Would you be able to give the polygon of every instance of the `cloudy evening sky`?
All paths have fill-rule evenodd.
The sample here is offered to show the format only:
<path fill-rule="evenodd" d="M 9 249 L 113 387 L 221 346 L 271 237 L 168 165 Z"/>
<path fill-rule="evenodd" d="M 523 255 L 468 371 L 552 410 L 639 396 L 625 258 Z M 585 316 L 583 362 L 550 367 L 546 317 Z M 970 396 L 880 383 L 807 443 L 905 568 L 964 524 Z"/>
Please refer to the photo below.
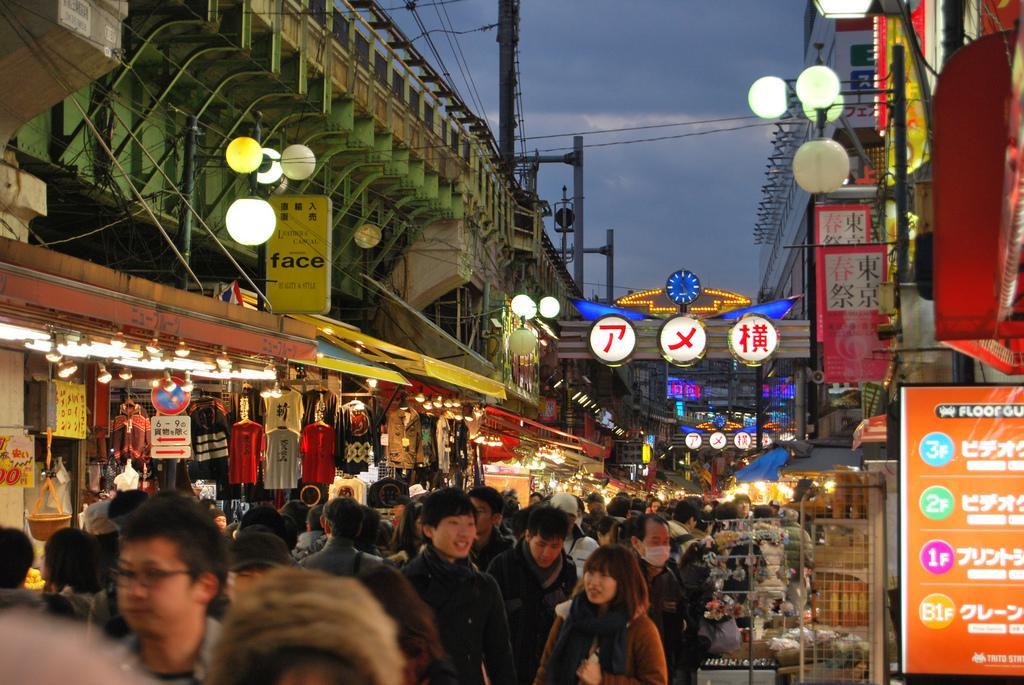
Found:
<path fill-rule="evenodd" d="M 806 4 L 800 0 L 521 0 L 521 82 L 526 136 L 532 136 L 749 116 L 745 93 L 759 75 L 796 76 L 802 65 L 803 18 Z M 589 148 L 585 150 L 586 246 L 604 245 L 606 228 L 616 229 L 616 298 L 630 289 L 659 287 L 672 270 L 685 267 L 699 274 L 705 284 L 757 295 L 757 254 L 752 235 L 771 129 L 763 126 L 670 140 Z M 459 92 L 470 106 L 474 104 L 448 39 L 461 48 L 487 117 L 497 138 L 498 52 L 495 29 L 454 36 L 436 31 L 430 35 Z M 462 32 L 497 22 L 497 0 L 458 0 L 439 5 L 424 0 L 417 12 L 424 26 L 431 32 L 446 26 Z M 758 120 L 740 120 L 585 136 L 585 145 L 623 141 L 750 125 Z M 542 165 L 538 192 L 552 204 L 561 197 L 561 185 L 573 186 L 571 166 Z M 605 257 L 587 256 L 585 280 L 587 295 L 604 294 Z M 411 39 L 421 35 L 421 27 L 408 9 L 392 9 L 389 13 Z M 572 137 L 527 140 L 529 151 L 572 146 Z M 419 37 L 414 44 L 438 67 L 426 41 Z M 383 7 L 398 7 L 396 0 L 382 0 Z"/>

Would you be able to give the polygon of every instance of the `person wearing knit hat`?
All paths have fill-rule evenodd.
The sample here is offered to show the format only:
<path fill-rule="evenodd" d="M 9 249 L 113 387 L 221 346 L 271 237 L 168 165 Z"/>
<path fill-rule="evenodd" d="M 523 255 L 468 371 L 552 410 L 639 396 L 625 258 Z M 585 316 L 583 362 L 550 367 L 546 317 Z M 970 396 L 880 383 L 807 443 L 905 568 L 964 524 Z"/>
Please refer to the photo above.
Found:
<path fill-rule="evenodd" d="M 584 564 L 591 553 L 599 547 L 597 541 L 590 537 L 585 535 L 579 524 L 581 509 L 579 501 L 574 495 L 567 493 L 557 493 L 551 497 L 550 505 L 564 512 L 569 516 L 571 523 L 570 535 L 566 538 L 563 548 L 565 552 L 573 561 L 577 569 L 577 577 L 582 579 L 584 571 Z"/>
<path fill-rule="evenodd" d="M 232 543 L 229 552 L 228 593 L 233 602 L 254 583 L 275 568 L 292 566 L 292 558 L 284 542 L 275 534 L 249 528 L 241 531 Z"/>

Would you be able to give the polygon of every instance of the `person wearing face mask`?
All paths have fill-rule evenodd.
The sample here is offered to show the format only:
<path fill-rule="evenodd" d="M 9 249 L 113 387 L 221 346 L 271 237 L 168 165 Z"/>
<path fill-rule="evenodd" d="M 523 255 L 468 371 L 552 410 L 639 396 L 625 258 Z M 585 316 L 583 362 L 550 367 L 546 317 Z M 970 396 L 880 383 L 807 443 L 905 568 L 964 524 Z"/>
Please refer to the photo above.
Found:
<path fill-rule="evenodd" d="M 658 629 L 670 674 L 673 673 L 682 636 L 683 622 L 681 609 L 682 591 L 681 584 L 669 562 L 671 554 L 668 521 L 656 514 L 645 514 L 630 520 L 630 544 L 637 556 L 646 581 L 650 600 L 649 614 Z"/>

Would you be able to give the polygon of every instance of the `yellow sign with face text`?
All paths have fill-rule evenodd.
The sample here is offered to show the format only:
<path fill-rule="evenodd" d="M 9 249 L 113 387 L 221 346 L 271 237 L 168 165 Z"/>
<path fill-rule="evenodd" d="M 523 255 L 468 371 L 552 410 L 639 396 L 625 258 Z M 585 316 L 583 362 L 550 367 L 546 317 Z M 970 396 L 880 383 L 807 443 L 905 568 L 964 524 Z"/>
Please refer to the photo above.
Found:
<path fill-rule="evenodd" d="M 280 195 L 269 198 L 276 214 L 277 224 L 274 233 L 266 245 L 266 293 L 274 313 L 325 314 L 330 308 L 332 257 L 332 204 L 330 198 L 320 195 Z"/>

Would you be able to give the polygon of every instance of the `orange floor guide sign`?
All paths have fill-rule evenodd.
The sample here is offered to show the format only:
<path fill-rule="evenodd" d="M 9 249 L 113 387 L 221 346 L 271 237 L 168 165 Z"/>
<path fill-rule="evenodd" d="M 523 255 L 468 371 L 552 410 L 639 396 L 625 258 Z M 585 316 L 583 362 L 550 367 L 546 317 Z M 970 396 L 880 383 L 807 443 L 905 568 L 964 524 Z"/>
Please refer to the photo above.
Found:
<path fill-rule="evenodd" d="M 1024 388 L 999 386 L 909 387 L 902 388 L 901 517 L 901 588 L 903 612 L 902 641 L 904 673 L 1007 677 L 1024 675 Z"/>

